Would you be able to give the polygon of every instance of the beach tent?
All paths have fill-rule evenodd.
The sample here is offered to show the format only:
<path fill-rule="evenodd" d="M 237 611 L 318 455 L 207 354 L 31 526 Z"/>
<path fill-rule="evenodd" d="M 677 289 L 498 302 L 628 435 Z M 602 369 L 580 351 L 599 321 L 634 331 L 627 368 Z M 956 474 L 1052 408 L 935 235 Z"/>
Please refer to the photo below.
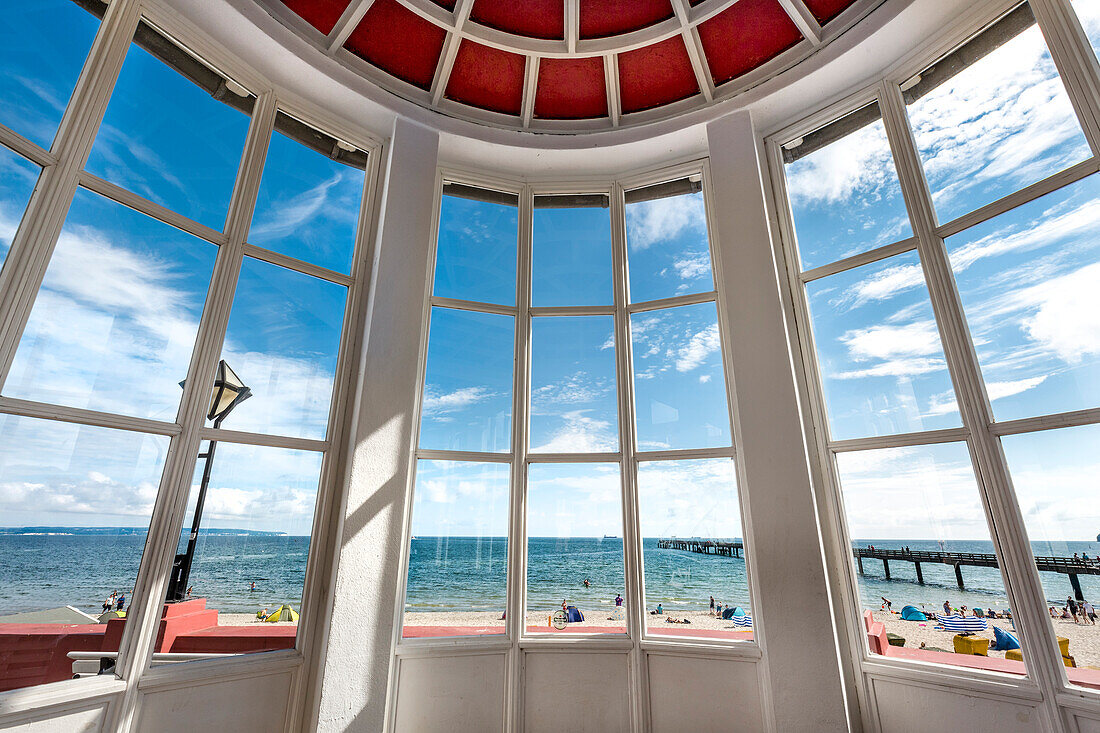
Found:
<path fill-rule="evenodd" d="M 298 622 L 299 614 L 293 610 L 290 606 L 284 604 L 278 608 L 265 619 L 265 622 Z"/>
<path fill-rule="evenodd" d="M 739 627 L 744 627 L 751 628 L 753 625 L 752 617 L 749 615 L 742 615 L 738 616 L 733 617 L 734 626 Z"/>
<path fill-rule="evenodd" d="M 1014 635 L 996 626 L 993 627 L 995 643 L 992 649 L 1000 651 L 1004 651 L 1021 648 L 1019 642 Z"/>
<path fill-rule="evenodd" d="M 901 617 L 903 620 L 916 621 L 926 621 L 927 618 L 926 614 L 911 605 L 907 605 L 902 608 Z"/>
<path fill-rule="evenodd" d="M 584 622 L 584 617 L 583 615 L 576 606 L 567 606 L 567 622 Z"/>
<path fill-rule="evenodd" d="M 985 618 L 965 617 L 958 615 L 945 616 L 943 615 L 937 615 L 937 619 L 943 626 L 945 630 L 955 633 L 970 633 L 987 630 L 989 624 Z"/>

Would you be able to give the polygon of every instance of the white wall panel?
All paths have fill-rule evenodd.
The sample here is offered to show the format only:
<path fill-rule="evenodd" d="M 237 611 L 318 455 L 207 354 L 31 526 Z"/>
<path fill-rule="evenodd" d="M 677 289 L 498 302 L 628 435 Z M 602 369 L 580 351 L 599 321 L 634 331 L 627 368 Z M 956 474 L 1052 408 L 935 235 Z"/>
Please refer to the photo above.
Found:
<path fill-rule="evenodd" d="M 689 730 L 697 731 L 752 732 L 764 730 L 761 708 L 761 694 L 757 663 L 750 661 L 706 659 L 696 657 L 649 654 L 647 659 L 651 716 L 653 733 L 672 733 Z"/>
<path fill-rule="evenodd" d="M 526 652 L 524 658 L 524 677 L 525 733 L 587 733 L 624 733 L 630 729 L 628 655 L 621 653 Z"/>
<path fill-rule="evenodd" d="M 0 727 L 4 731 L 18 731 L 18 733 L 99 733 L 102 729 L 105 707 L 97 707 L 91 709 L 60 715 L 58 717 L 26 723 Z"/>
<path fill-rule="evenodd" d="M 204 731 L 233 731 L 237 733 L 271 733 L 284 730 L 291 686 L 292 672 L 284 672 L 279 674 L 205 684 L 145 693 L 139 703 L 139 719 L 135 729 L 141 733 L 198 733 Z"/>
<path fill-rule="evenodd" d="M 1078 733 L 1100 733 L 1100 713 L 1095 717 L 1084 717 L 1080 715 L 1073 717 L 1076 724 Z"/>
<path fill-rule="evenodd" d="M 939 731 L 996 731 L 1000 733 L 1026 733 L 1043 730 L 1039 714 L 1034 706 L 1023 702 L 1010 702 L 1002 697 L 994 698 L 978 696 L 974 693 L 952 692 L 919 685 L 876 679 L 872 686 L 882 733 L 908 733 L 914 730 L 915 722 L 920 730 Z"/>
<path fill-rule="evenodd" d="M 489 733 L 503 730 L 505 675 L 505 654 L 442 656 L 402 659 L 400 663 L 395 729 L 398 733 L 445 730 L 449 733 Z"/>

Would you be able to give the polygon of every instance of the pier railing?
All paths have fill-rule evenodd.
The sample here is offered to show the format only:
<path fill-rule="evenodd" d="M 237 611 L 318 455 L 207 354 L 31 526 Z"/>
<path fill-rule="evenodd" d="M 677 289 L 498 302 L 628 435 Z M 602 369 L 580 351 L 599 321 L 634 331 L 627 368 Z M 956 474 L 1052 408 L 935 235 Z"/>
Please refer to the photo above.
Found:
<path fill-rule="evenodd" d="M 950 565 L 954 568 L 958 587 L 965 588 L 961 567 L 965 566 L 982 567 L 999 567 L 997 556 L 992 553 L 974 553 L 875 548 L 869 547 L 852 548 L 860 574 L 864 573 L 863 560 L 868 559 L 881 560 L 886 579 L 891 579 L 890 560 L 910 562 L 914 565 L 918 583 L 924 584 L 922 563 Z M 1050 556 L 1035 556 L 1037 570 L 1045 572 L 1054 572 L 1068 575 L 1074 594 L 1079 601 L 1084 599 L 1079 580 L 1079 575 L 1100 575 L 1100 558 L 1081 558 Z M 740 557 L 743 552 L 743 543 L 739 541 L 726 541 L 702 539 L 658 539 L 658 548 L 679 550 L 730 557 Z"/>

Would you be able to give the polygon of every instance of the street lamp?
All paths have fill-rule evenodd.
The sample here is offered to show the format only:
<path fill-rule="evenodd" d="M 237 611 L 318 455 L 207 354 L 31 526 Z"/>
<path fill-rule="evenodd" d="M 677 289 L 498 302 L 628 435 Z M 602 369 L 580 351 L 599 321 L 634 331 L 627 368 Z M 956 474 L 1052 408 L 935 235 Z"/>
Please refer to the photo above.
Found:
<path fill-rule="evenodd" d="M 185 600 L 204 505 L 217 441 L 210 439 L 206 452 L 198 455 L 205 460 L 203 474 L 194 512 L 192 526 L 186 551 L 175 556 L 166 600 L 170 602 Z M 236 406 L 251 396 L 251 391 L 224 360 L 220 360 L 214 383 L 207 419 L 212 420 L 214 429 L 219 428 L 222 422 Z M 181 381 L 179 386 L 184 387 L 186 381 Z"/>

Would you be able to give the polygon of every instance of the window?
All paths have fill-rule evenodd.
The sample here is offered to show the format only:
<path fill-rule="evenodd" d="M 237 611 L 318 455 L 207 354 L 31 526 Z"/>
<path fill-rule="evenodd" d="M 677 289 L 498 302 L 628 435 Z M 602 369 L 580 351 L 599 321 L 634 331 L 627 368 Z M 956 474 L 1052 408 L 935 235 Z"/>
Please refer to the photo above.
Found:
<path fill-rule="evenodd" d="M 255 96 L 142 22 L 117 81 L 97 74 L 88 93 L 111 102 L 99 129 L 60 129 L 60 167 L 92 149 L 54 240 L 26 239 L 20 263 L 41 286 L 2 301 L 2 320 L 19 328 L 12 366 L 1 376 L 0 435 L 0 657 L 15 649 L 37 649 L 36 663 L 5 668 L 1 690 L 97 674 L 134 649 L 140 633 L 159 634 L 153 653 L 155 662 L 293 648 L 316 594 L 307 576 L 319 498 L 332 481 L 327 455 L 342 435 L 330 428 L 333 397 L 339 393 L 345 312 L 357 286 L 355 256 L 368 153 L 281 111 L 251 141 L 266 150 L 268 133 L 276 137 L 262 172 L 244 152 Z M 94 17 L 72 4 L 50 1 L 15 13 L 3 54 L 22 54 L 0 85 L 0 96 L 19 85 L 37 93 L 4 105 L 0 123 L 30 138 L 0 152 L 0 257 L 6 254 L 22 218 L 44 232 L 54 213 L 28 203 L 42 167 L 55 163 L 38 145 L 49 146 L 95 31 Z M 224 232 L 227 212 L 251 212 L 247 194 L 261 189 L 248 240 Z M 163 611 L 139 623 L 125 620 L 132 604 Z"/>
<path fill-rule="evenodd" d="M 403 623 L 404 640 L 451 636 L 612 635 L 670 634 L 719 641 L 752 641 L 751 603 L 733 458 L 732 436 L 701 173 L 635 188 L 499 192 L 449 180 L 442 186 L 420 418 Z M 716 614 L 718 602 L 730 611 L 725 619 Z"/>
<path fill-rule="evenodd" d="M 1084 604 L 1097 594 L 1099 540 L 1090 484 L 1097 417 L 1096 295 L 1098 181 L 1096 163 L 1029 5 L 1023 4 L 895 91 L 907 102 L 893 129 L 912 129 L 888 142 L 868 130 L 881 124 L 866 106 L 812 133 L 782 141 L 774 155 L 783 160 L 801 273 L 791 279 L 801 286 L 814 346 L 809 368 L 819 378 L 825 450 L 830 452 L 854 560 L 857 599 L 866 613 L 862 625 L 872 653 L 1023 675 L 1020 651 L 985 649 L 995 626 L 1026 646 L 1028 630 L 1052 622 L 1064 648 L 1029 650 L 1063 660 L 1069 683 L 1100 689 L 1100 677 L 1079 667 L 1096 663 Z M 911 210 L 936 212 L 940 224 L 911 240 L 879 212 L 898 191 L 892 160 L 918 160 L 930 188 L 906 191 Z M 964 640 L 934 629 L 936 615 L 965 608 L 979 640 Z M 844 151 L 874 136 L 887 145 L 867 168 L 850 168 Z M 1004 563 L 996 548 L 1026 535 L 1032 546 L 1012 549 L 1034 561 L 1041 585 L 1029 567 Z M 814 175 L 847 194 L 830 199 L 822 187 L 807 186 L 808 160 L 818 161 Z M 1004 662 L 965 657 L 970 643 Z M 1077 3 L 1086 32 L 1092 33 L 1095 19 Z M 899 619 L 898 612 L 931 620 L 924 626 Z M 812 199 L 839 205 L 829 213 L 808 203 Z M 1019 504 L 1020 515 L 1000 507 Z"/>

